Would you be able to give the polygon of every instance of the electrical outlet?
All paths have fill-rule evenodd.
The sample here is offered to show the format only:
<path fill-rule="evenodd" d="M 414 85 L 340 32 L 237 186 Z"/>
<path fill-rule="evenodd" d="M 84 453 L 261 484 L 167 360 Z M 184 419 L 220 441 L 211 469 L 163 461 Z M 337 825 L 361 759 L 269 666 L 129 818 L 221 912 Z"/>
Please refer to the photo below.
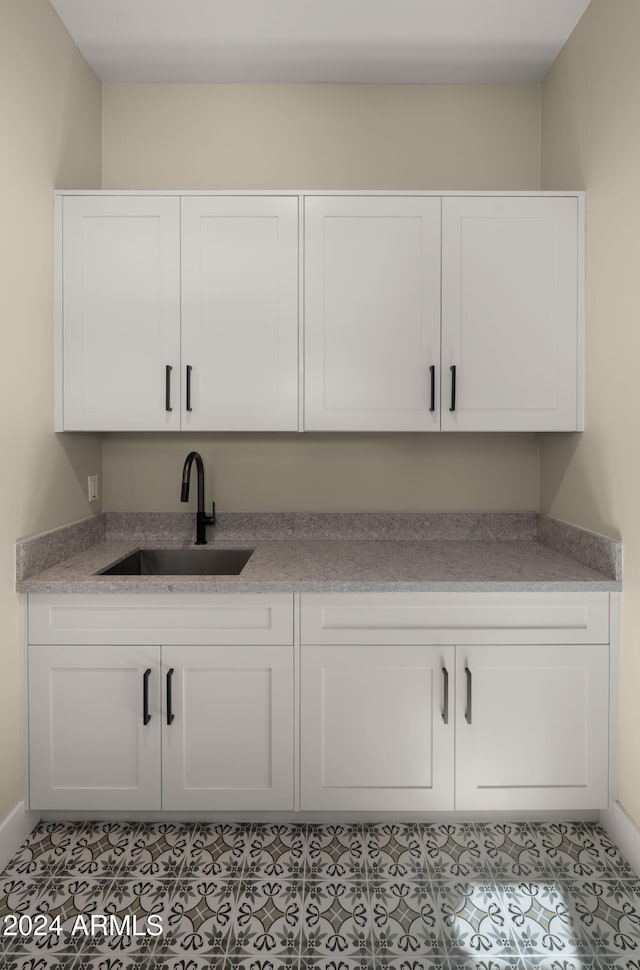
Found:
<path fill-rule="evenodd" d="M 97 501 L 99 497 L 99 476 L 96 474 L 88 476 L 87 482 L 88 492 L 88 498 L 89 502 Z"/>

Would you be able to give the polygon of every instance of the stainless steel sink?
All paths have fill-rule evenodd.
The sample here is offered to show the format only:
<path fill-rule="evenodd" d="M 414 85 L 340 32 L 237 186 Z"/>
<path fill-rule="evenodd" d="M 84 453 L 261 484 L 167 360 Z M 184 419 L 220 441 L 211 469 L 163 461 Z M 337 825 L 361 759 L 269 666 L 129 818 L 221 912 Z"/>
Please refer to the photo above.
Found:
<path fill-rule="evenodd" d="M 138 550 L 116 563 L 100 571 L 100 575 L 238 575 L 242 570 L 253 553 L 254 549 L 187 549 L 144 549 Z"/>

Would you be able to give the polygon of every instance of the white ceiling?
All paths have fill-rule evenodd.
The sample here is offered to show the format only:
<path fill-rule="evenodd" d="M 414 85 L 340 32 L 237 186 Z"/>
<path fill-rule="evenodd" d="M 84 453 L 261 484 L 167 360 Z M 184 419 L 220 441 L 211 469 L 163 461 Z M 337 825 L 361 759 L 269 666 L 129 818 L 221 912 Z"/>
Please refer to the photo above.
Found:
<path fill-rule="evenodd" d="M 298 82 L 418 83 L 530 83 L 542 78 L 590 0 L 49 0 L 98 77 L 105 82 L 293 83 Z"/>

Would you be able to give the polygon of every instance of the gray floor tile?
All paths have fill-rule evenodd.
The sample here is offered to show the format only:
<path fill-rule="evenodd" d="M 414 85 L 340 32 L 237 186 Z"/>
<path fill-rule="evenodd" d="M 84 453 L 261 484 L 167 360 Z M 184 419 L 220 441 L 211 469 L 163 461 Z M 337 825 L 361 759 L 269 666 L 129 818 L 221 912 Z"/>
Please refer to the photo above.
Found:
<path fill-rule="evenodd" d="M 401 824 L 159 823 L 90 823 L 43 823 L 34 830 L 0 876 L 0 970 L 472 970 L 640 970 L 640 881 L 599 826 L 580 823 Z M 36 917 L 57 930 L 36 934 Z"/>

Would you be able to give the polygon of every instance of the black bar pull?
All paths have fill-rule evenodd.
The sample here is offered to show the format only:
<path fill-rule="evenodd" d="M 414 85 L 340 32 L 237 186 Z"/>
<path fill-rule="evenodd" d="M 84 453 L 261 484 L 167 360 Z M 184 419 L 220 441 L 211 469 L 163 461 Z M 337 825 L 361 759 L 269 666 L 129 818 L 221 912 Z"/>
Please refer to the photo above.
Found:
<path fill-rule="evenodd" d="M 172 412 L 171 401 L 171 379 L 172 365 L 166 365 L 165 380 L 165 410 L 168 412 Z"/>
<path fill-rule="evenodd" d="M 147 668 L 143 675 L 143 724 L 147 725 L 151 719 L 151 715 L 149 711 L 149 696 L 148 683 L 151 672 L 151 668 Z"/>
<path fill-rule="evenodd" d="M 452 365 L 450 368 L 451 374 L 451 401 L 450 412 L 454 412 L 456 409 L 456 365 Z"/>
<path fill-rule="evenodd" d="M 186 409 L 188 412 L 192 412 L 191 399 L 191 379 L 192 365 L 186 365 Z"/>
<path fill-rule="evenodd" d="M 435 365 L 430 365 L 429 369 L 430 373 L 430 412 L 435 412 Z"/>
<path fill-rule="evenodd" d="M 466 689 L 465 719 L 468 724 L 472 724 L 472 675 L 467 665 L 465 665 Z"/>
<path fill-rule="evenodd" d="M 174 715 L 172 709 L 172 677 L 174 673 L 174 668 L 170 668 L 167 673 L 166 678 L 166 695 L 167 717 L 167 724 L 171 725 L 174 719 Z"/>
<path fill-rule="evenodd" d="M 443 665 L 441 669 L 443 678 L 443 706 L 442 717 L 445 725 L 449 723 L 449 677 L 447 668 Z"/>

